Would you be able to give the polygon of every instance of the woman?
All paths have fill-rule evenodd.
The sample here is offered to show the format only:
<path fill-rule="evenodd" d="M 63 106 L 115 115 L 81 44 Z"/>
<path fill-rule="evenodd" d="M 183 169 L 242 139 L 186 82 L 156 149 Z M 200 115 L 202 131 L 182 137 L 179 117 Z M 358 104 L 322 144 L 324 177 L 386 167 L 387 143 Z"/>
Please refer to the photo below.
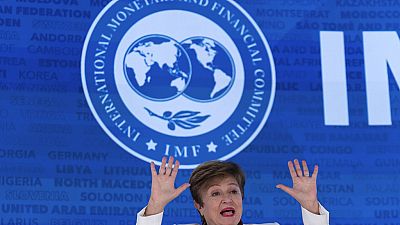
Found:
<path fill-rule="evenodd" d="M 202 225 L 242 225 L 241 217 L 242 215 L 242 201 L 244 197 L 244 192 L 245 178 L 244 174 L 238 165 L 232 162 L 212 161 L 201 164 L 193 171 L 188 184 L 187 182 L 176 189 L 174 185 L 179 167 L 179 160 L 174 162 L 174 158 L 170 157 L 167 164 L 167 159 L 165 156 L 157 174 L 154 163 L 151 163 L 152 183 L 151 195 L 147 207 L 140 211 L 137 216 L 137 225 L 161 225 L 163 213 L 165 206 L 179 195 L 190 186 L 190 190 L 194 201 L 194 204 L 201 217 Z M 305 160 L 302 161 L 303 171 L 298 160 L 294 160 L 294 164 L 290 160 L 288 163 L 289 170 L 293 181 L 293 189 L 281 184 L 275 186 L 284 191 L 293 197 L 301 204 L 303 220 L 304 225 L 329 225 L 329 213 L 318 203 L 317 196 L 316 179 L 318 172 L 318 167 L 314 166 L 314 171 L 311 177 Z"/>

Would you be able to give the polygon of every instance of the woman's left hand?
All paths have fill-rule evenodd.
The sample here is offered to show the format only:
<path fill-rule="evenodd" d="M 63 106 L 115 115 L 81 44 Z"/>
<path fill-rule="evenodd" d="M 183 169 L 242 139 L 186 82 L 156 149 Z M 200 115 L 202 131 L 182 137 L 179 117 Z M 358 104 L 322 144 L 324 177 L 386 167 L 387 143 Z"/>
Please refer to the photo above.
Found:
<path fill-rule="evenodd" d="M 317 189 L 316 182 L 318 171 L 318 167 L 319 166 L 315 165 L 314 170 L 311 177 L 310 176 L 306 161 L 302 159 L 303 172 L 300 166 L 299 162 L 296 158 L 294 161 L 294 166 L 292 161 L 288 161 L 288 167 L 292 178 L 293 184 L 293 188 L 288 187 L 282 184 L 278 184 L 276 187 L 284 191 L 297 200 L 302 206 L 302 207 L 315 214 L 319 214 L 319 203 L 317 197 Z"/>

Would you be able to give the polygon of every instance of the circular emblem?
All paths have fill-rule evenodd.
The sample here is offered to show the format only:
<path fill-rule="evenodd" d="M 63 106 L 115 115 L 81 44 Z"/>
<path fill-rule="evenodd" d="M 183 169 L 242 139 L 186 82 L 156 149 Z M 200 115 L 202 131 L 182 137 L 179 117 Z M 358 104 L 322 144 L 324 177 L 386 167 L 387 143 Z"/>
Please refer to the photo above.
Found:
<path fill-rule="evenodd" d="M 90 108 L 94 116 L 105 132 L 120 146 L 133 155 L 148 162 L 153 161 L 159 164 L 163 155 L 172 155 L 181 162 L 181 168 L 193 168 L 204 161 L 216 159 L 225 160 L 237 154 L 250 144 L 264 126 L 271 110 L 275 93 L 275 70 L 271 51 L 263 34 L 252 18 L 233 0 L 165 1 L 140 0 L 134 1 L 114 0 L 105 7 L 95 20 L 89 31 L 84 44 L 81 66 L 83 88 Z"/>

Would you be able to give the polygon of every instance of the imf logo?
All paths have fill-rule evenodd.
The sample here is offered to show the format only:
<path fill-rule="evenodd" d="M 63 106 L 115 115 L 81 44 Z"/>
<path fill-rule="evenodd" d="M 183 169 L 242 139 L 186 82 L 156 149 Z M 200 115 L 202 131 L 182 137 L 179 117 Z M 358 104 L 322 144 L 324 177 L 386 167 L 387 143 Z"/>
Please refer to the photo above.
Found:
<path fill-rule="evenodd" d="M 275 72 L 273 60 L 269 46 L 260 29 L 249 15 L 235 1 L 217 0 L 170 1 L 138 0 L 123 1 L 111 1 L 95 20 L 88 33 L 82 53 L 82 82 L 86 98 L 94 116 L 106 133 L 119 145 L 134 156 L 146 161 L 156 161 L 164 155 L 172 155 L 180 160 L 182 168 L 192 168 L 203 161 L 215 159 L 225 160 L 237 154 L 250 144 L 264 126 L 271 110 L 275 93 Z"/>

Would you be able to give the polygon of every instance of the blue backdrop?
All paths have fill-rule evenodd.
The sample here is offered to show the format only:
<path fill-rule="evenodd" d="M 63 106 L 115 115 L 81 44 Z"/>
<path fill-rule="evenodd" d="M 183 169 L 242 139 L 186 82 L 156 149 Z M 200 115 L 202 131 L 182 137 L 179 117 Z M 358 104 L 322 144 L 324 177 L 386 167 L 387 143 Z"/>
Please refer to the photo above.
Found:
<path fill-rule="evenodd" d="M 400 153 L 400 91 L 400 40 L 397 33 L 400 28 L 400 1 L 383 1 L 260 0 L 236 1 L 257 23 L 267 40 L 273 56 L 276 74 L 276 90 L 272 108 L 265 124 L 249 145 L 230 159 L 243 167 L 247 175 L 246 197 L 244 201 L 244 221 L 255 223 L 276 221 L 284 225 L 302 224 L 299 203 L 274 187 L 280 183 L 292 185 L 286 162 L 293 158 L 306 159 L 310 165 L 319 164 L 318 189 L 319 201 L 331 212 L 331 224 L 344 225 L 372 224 L 400 225 Z M 85 38 L 96 17 L 109 1 L 105 0 L 76 1 L 70 0 L 0 0 L 0 225 L 64 224 L 110 225 L 117 224 L 122 225 L 135 224 L 136 213 L 147 204 L 151 183 L 149 164 L 126 151 L 102 129 L 88 105 L 81 77 L 81 59 Z M 164 224 L 199 222 L 188 190 L 166 207 Z M 191 169 L 181 170 L 177 184 L 188 181 Z"/>

